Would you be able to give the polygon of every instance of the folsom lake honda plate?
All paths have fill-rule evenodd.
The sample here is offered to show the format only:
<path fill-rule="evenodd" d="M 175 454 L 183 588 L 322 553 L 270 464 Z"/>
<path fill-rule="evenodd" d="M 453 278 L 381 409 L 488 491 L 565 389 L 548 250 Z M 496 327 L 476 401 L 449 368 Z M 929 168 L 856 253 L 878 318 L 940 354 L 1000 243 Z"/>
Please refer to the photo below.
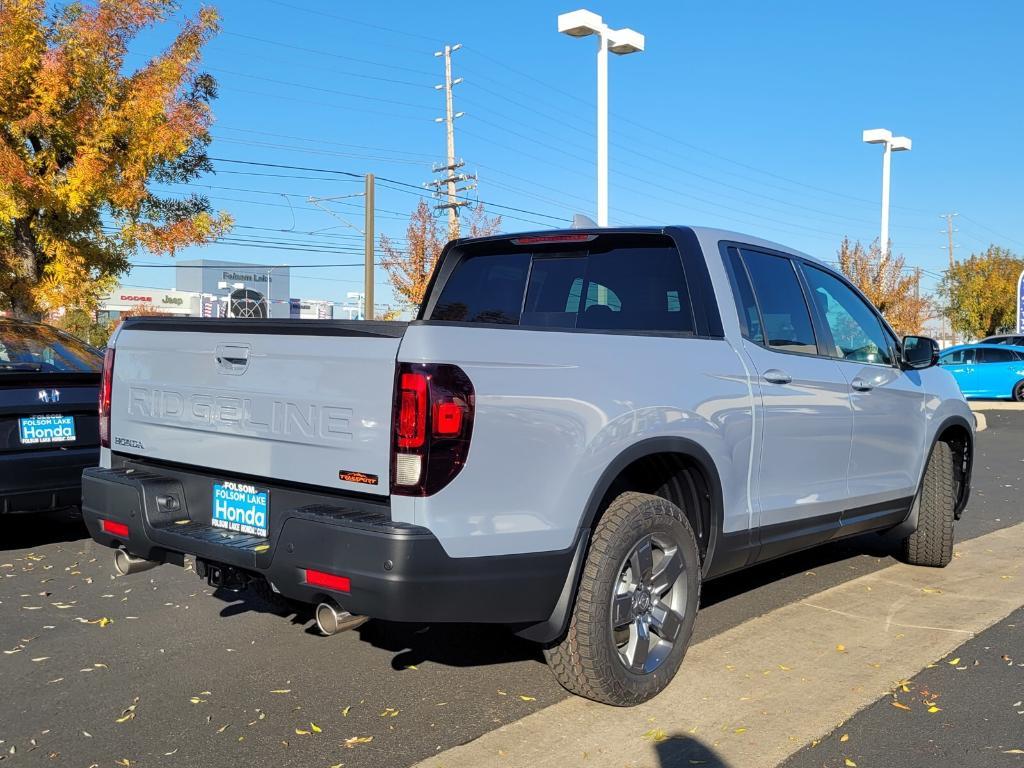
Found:
<path fill-rule="evenodd" d="M 213 484 L 212 495 L 212 515 L 211 524 L 216 527 L 247 534 L 264 537 L 268 536 L 269 508 L 269 490 L 259 489 L 249 484 L 227 481 Z"/>
<path fill-rule="evenodd" d="M 74 416 L 48 415 L 19 418 L 19 440 L 22 445 L 37 445 L 67 442 L 72 442 L 76 440 Z"/>

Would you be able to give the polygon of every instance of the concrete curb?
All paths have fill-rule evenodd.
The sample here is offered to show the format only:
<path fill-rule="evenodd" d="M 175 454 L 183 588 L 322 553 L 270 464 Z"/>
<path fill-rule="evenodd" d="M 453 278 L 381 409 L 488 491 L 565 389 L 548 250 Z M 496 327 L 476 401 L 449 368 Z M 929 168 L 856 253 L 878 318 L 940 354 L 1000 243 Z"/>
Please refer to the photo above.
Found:
<path fill-rule="evenodd" d="M 615 709 L 577 698 L 566 700 L 417 764 L 421 768 L 473 768 L 495 765 L 511 768 L 572 768 L 576 766 L 685 766 L 704 763 L 759 768 L 771 768 L 810 741 L 827 733 L 839 724 L 972 636 L 1002 619 L 1024 603 L 1024 523 L 958 545 L 953 563 L 945 569 L 920 568 L 899 564 L 853 580 L 747 622 L 690 649 L 676 680 L 657 699 L 632 709 Z"/>
<path fill-rule="evenodd" d="M 987 429 L 987 419 L 984 413 L 978 412 L 974 412 L 973 414 L 975 418 L 976 425 L 975 430 L 977 432 L 983 431 Z"/>

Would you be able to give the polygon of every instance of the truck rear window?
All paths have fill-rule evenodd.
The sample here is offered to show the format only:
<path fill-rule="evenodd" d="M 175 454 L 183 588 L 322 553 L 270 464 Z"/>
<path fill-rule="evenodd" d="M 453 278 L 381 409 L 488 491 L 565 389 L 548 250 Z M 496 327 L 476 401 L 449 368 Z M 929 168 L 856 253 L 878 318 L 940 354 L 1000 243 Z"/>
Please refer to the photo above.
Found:
<path fill-rule="evenodd" d="M 81 372 L 98 373 L 102 367 L 102 358 L 96 351 L 73 338 L 48 326 L 0 321 L 0 376 L 8 372 Z"/>
<path fill-rule="evenodd" d="M 693 333 L 693 317 L 679 253 L 670 239 L 662 236 L 600 235 L 594 240 L 568 249 L 565 242 L 554 246 L 518 247 L 511 243 L 488 243 L 477 249 L 471 244 L 462 251 L 427 319 L 468 323 L 511 324 L 525 327 Z"/>

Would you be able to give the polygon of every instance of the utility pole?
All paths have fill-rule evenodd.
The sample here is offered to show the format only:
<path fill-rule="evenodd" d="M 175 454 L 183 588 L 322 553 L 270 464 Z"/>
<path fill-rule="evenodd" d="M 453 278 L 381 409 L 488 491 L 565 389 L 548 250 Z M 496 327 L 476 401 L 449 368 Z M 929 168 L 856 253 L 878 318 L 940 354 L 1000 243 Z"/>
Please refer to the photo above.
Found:
<path fill-rule="evenodd" d="M 463 116 L 465 112 L 454 112 L 453 87 L 463 82 L 463 77 L 452 79 L 451 54 L 461 48 L 461 44 L 445 45 L 444 50 L 435 52 L 435 56 L 444 58 L 445 82 L 435 86 L 435 90 L 445 90 L 445 117 L 435 118 L 435 122 L 446 124 L 446 164 L 436 165 L 431 170 L 435 173 L 443 173 L 442 177 L 431 181 L 427 185 L 435 188 L 435 198 L 440 197 L 442 187 L 446 190 L 446 202 L 437 204 L 434 208 L 439 211 L 447 210 L 448 220 L 449 239 L 459 238 L 460 230 L 458 217 L 459 209 L 469 204 L 468 200 L 460 199 L 459 193 L 474 189 L 476 178 L 474 174 L 457 173 L 458 169 L 465 165 L 464 161 L 456 158 L 455 150 L 454 129 L 455 120 Z M 469 182 L 466 186 L 458 187 L 458 183 Z"/>
<path fill-rule="evenodd" d="M 364 320 L 374 320 L 374 224 L 375 202 L 374 198 L 375 188 L 375 181 L 373 173 L 366 173 L 365 178 L 365 198 L 364 251 L 365 255 L 364 276 Z"/>
<path fill-rule="evenodd" d="M 954 266 L 954 248 L 955 248 L 953 235 L 957 231 L 953 226 L 953 218 L 959 215 L 955 212 L 940 214 L 940 218 L 944 218 L 947 223 L 948 246 L 949 266 L 951 270 Z"/>
<path fill-rule="evenodd" d="M 915 279 L 915 299 L 920 299 L 921 267 L 914 267 Z"/>
<path fill-rule="evenodd" d="M 958 231 L 953 225 L 953 218 L 959 215 L 955 211 L 950 213 L 940 214 L 940 218 L 944 218 L 947 224 L 946 231 L 948 242 L 948 250 L 949 270 L 946 275 L 951 275 L 955 263 L 954 254 L 954 250 L 956 246 L 954 242 L 954 233 Z M 950 323 L 950 334 L 952 343 L 956 344 L 956 335 Z"/>

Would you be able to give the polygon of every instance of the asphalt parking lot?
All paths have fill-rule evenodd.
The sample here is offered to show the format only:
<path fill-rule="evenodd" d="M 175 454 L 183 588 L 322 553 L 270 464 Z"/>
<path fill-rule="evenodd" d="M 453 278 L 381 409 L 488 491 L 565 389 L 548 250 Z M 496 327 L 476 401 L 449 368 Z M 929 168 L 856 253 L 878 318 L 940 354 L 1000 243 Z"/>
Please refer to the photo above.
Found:
<path fill-rule="evenodd" d="M 153 765 L 406 766 L 539 710 L 566 697 L 548 673 L 537 648 L 495 628 L 472 626 L 417 626 L 371 622 L 355 631 L 324 639 L 313 630 L 311 614 L 276 611 L 253 596 L 212 591 L 189 570 L 167 566 L 125 578 L 112 578 L 111 551 L 92 544 L 75 514 L 64 512 L 41 516 L 0 518 L 0 674 L 6 694 L 0 702 L 0 753 L 10 765 Z M 704 641 L 772 610 L 892 564 L 893 543 L 872 535 L 771 563 L 706 585 L 694 642 Z M 973 498 L 956 532 L 960 542 L 1024 521 L 1020 500 L 1024 462 L 1024 413 L 990 412 L 987 431 L 979 433 Z M 970 739 L 961 729 L 929 734 L 928 739 Z M 1007 637 L 1024 660 L 1024 641 L 1011 628 Z M 952 701 L 956 682 L 943 683 Z M 699 681 L 713 693 L 715 680 Z"/>

